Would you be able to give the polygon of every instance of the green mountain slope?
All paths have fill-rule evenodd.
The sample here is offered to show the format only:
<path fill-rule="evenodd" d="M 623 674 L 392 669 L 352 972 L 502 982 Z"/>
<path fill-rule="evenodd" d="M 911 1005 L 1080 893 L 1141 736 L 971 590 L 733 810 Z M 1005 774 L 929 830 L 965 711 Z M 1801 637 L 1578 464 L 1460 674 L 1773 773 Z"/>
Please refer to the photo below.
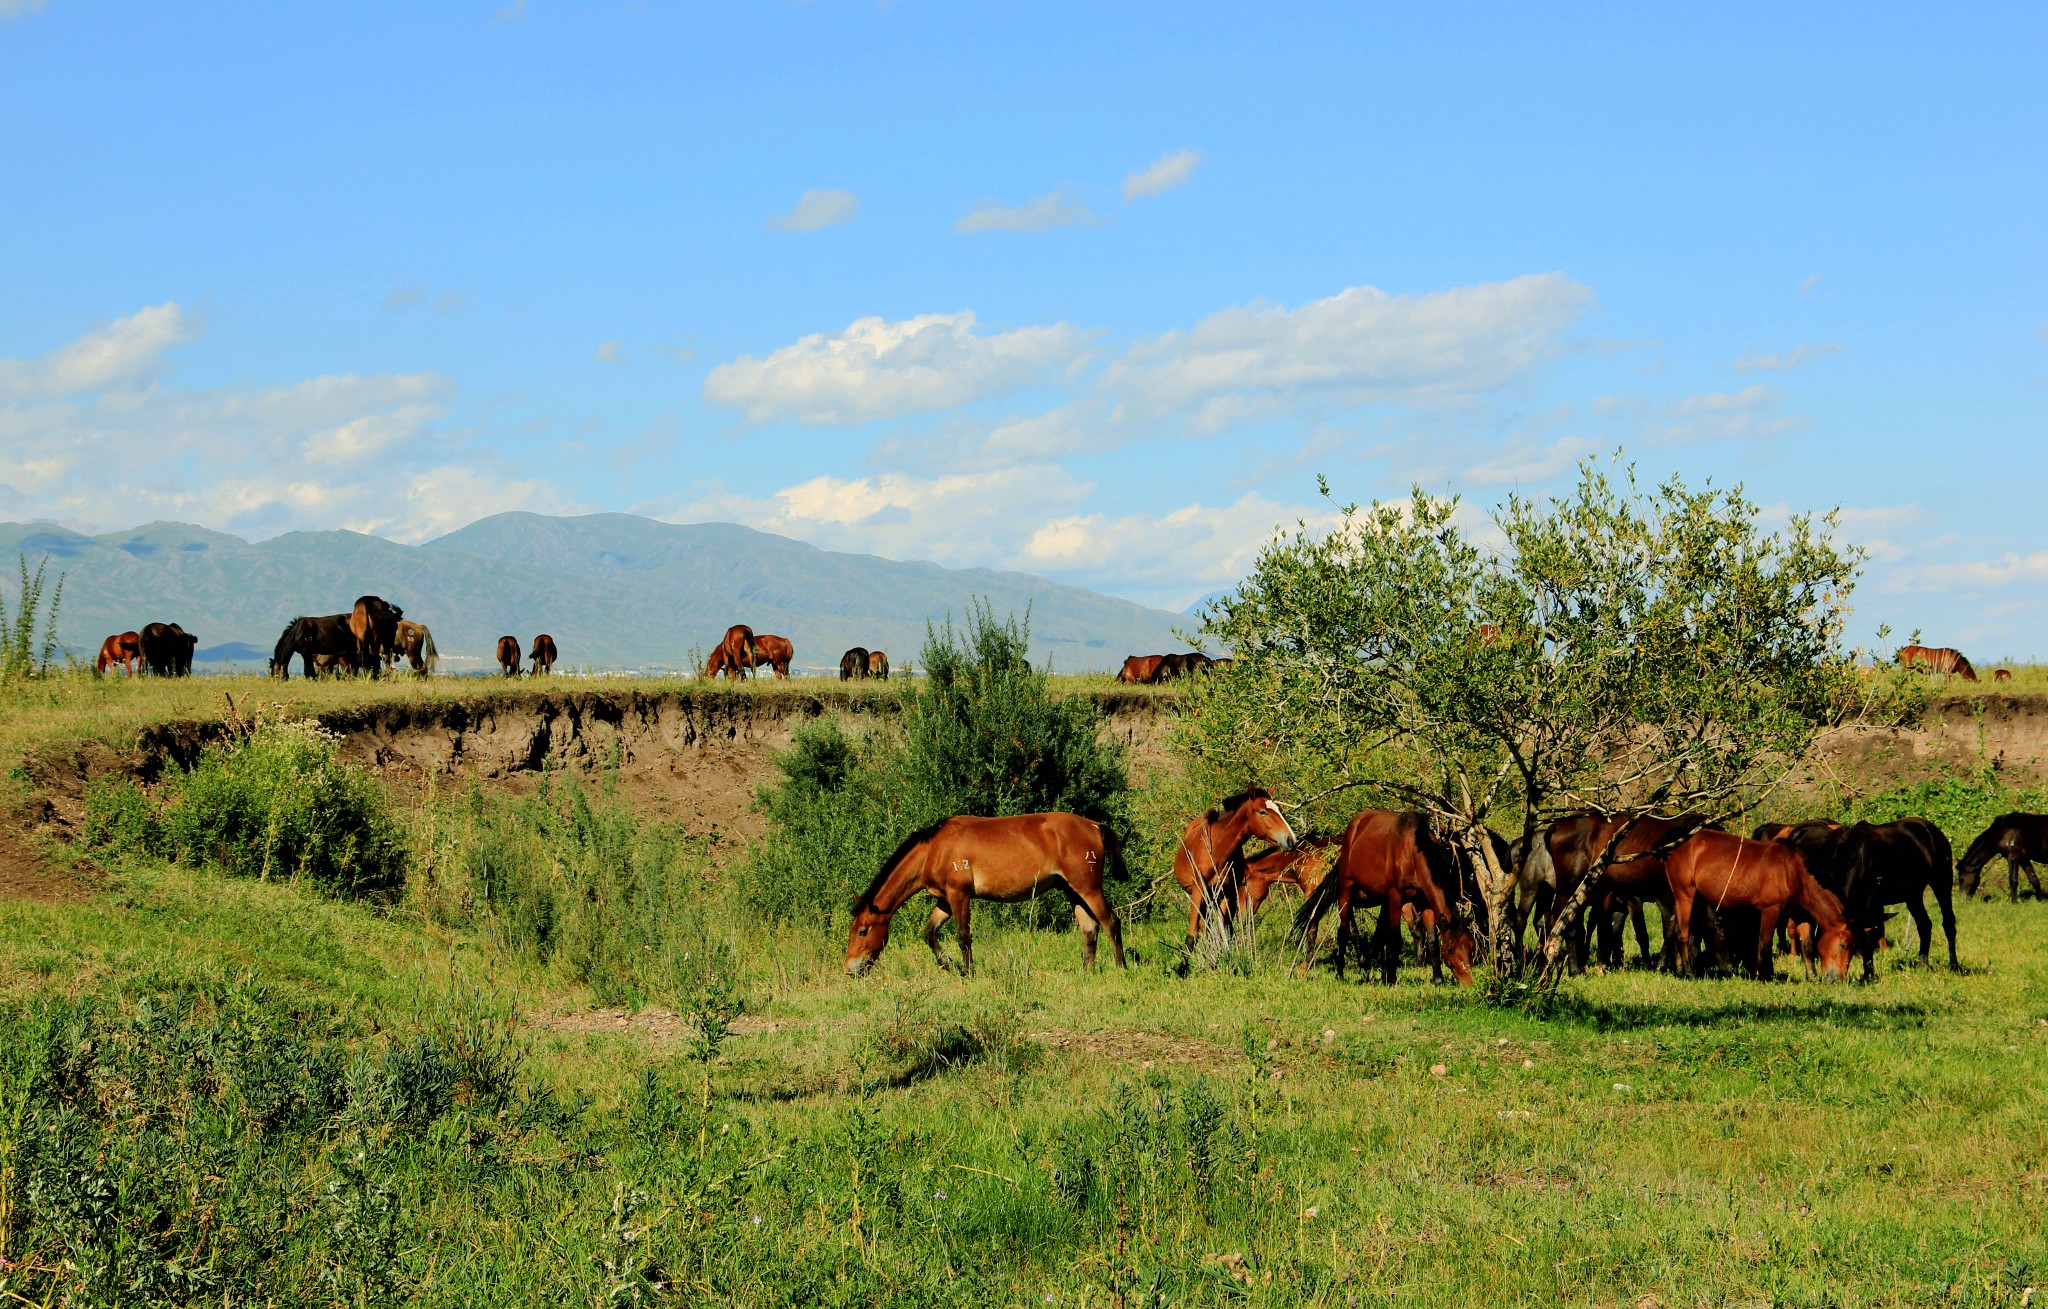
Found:
<path fill-rule="evenodd" d="M 46 524 L 0 524 L 0 559 L 20 552 L 66 575 L 60 634 L 83 657 L 105 633 L 176 620 L 200 637 L 201 657 L 233 658 L 268 649 L 293 616 L 345 611 L 359 594 L 378 593 L 429 625 L 457 668 L 482 665 L 500 634 L 552 633 L 568 667 L 686 666 L 734 621 L 791 638 L 801 667 L 830 668 L 851 644 L 886 649 L 901 663 L 921 646 L 925 621 L 963 615 L 977 596 L 991 601 L 998 613 L 1030 610 L 1034 655 L 1064 672 L 1114 668 L 1126 654 L 1178 648 L 1170 632 L 1177 616 L 1029 575 L 983 569 L 963 570 L 835 552 L 731 524 L 674 525 L 619 513 L 562 518 L 514 512 L 487 518 L 419 548 L 346 531 L 294 533 L 257 543 L 183 524 L 161 523 L 91 537 Z"/>

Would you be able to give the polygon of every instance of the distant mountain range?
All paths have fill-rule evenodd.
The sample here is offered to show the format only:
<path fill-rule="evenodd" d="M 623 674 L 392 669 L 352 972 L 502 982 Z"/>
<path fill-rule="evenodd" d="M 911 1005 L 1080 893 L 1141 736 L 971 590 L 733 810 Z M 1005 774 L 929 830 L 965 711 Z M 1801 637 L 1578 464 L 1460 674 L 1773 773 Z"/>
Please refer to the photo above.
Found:
<path fill-rule="evenodd" d="M 261 661 L 292 617 L 345 611 L 361 593 L 379 594 L 431 628 L 453 671 L 484 665 L 500 634 L 556 636 L 565 668 L 686 668 L 735 621 L 792 639 L 801 668 L 835 668 L 841 651 L 853 645 L 887 649 L 899 665 L 916 657 L 928 621 L 960 620 L 977 597 L 1020 618 L 1029 607 L 1033 655 L 1063 672 L 1115 668 L 1127 654 L 1182 648 L 1171 633 L 1183 617 L 1033 576 L 825 551 L 791 539 L 731 524 L 675 525 L 622 513 L 566 517 L 508 513 L 492 516 L 419 547 L 346 531 L 291 533 L 258 543 L 184 524 L 162 523 L 94 536 L 46 524 L 0 524 L 0 559 L 19 553 L 65 576 L 59 635 L 82 658 L 96 650 L 102 636 L 156 621 L 178 621 L 199 637 L 201 662 Z"/>

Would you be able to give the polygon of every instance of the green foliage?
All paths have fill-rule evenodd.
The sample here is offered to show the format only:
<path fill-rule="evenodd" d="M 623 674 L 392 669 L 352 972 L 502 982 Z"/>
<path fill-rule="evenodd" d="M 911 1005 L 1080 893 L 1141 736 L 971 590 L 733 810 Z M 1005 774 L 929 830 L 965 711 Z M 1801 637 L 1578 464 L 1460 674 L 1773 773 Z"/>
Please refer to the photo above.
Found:
<path fill-rule="evenodd" d="M 361 895 L 391 891 L 403 883 L 406 859 L 402 835 L 375 780 L 364 770 L 341 760 L 337 737 L 308 721 L 269 721 L 227 746 L 207 751 L 191 771 L 167 777 L 154 798 L 128 780 L 101 780 L 87 790 L 86 841 L 121 853 L 153 855 L 238 876 L 305 879 L 334 894 Z"/>
<path fill-rule="evenodd" d="M 1048 675 L 1028 664 L 1028 627 L 978 606 L 964 632 L 950 626 L 930 630 L 920 660 L 926 677 L 908 697 L 900 739 L 875 728 L 855 737 L 833 718 L 797 727 L 790 748 L 773 757 L 781 779 L 759 792 L 757 803 L 771 827 L 750 854 L 739 881 L 744 900 L 754 912 L 772 921 L 843 925 L 848 906 L 902 839 L 923 826 L 957 814 L 999 816 L 1064 810 L 1102 821 L 1123 841 L 1131 838 L 1129 783 L 1118 747 L 1100 740 L 1098 710 L 1089 696 L 1054 696 Z M 1008 912 L 1053 921 L 1065 907 L 1032 904 Z"/>
<path fill-rule="evenodd" d="M 47 556 L 31 574 L 24 554 L 18 557 L 20 579 L 13 609 L 10 613 L 4 595 L 0 595 L 0 683 L 49 675 L 59 647 L 56 625 L 63 594 L 64 578 L 60 575 L 53 589 L 46 586 Z M 45 589 L 50 591 L 45 604 Z"/>

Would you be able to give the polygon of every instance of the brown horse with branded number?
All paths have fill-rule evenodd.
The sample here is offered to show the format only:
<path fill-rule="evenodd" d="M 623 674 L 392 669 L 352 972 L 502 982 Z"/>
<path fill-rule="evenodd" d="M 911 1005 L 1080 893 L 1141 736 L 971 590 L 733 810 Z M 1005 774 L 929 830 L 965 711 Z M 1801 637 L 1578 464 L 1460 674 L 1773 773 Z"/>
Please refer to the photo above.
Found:
<path fill-rule="evenodd" d="M 402 620 L 397 624 L 395 656 L 405 658 L 415 674 L 422 677 L 428 676 L 438 664 L 438 652 L 430 631 L 422 624 L 409 620 Z"/>
<path fill-rule="evenodd" d="M 528 656 L 531 662 L 531 674 L 535 676 L 551 674 L 552 666 L 556 661 L 558 656 L 556 644 L 551 635 L 543 633 L 535 637 Z"/>
<path fill-rule="evenodd" d="M 728 629 L 707 662 L 702 676 L 713 677 L 721 674 L 744 680 L 756 663 L 755 637 L 751 628 L 743 624 L 735 624 Z"/>
<path fill-rule="evenodd" d="M 132 677 L 138 675 L 142 656 L 140 635 L 136 630 L 107 636 L 98 652 L 95 665 L 95 672 L 103 677 L 115 663 L 123 668 L 126 675 Z"/>
<path fill-rule="evenodd" d="M 1260 786 L 1228 798 L 1185 826 L 1175 853 L 1172 873 L 1190 899 L 1190 918 L 1186 943 L 1191 948 L 1202 932 L 1206 911 L 1213 907 L 1227 924 L 1240 896 L 1236 882 L 1243 869 L 1241 851 L 1246 841 L 1254 835 L 1286 851 L 1295 844 L 1295 834 L 1270 792 Z"/>
<path fill-rule="evenodd" d="M 504 635 L 499 638 L 496 646 L 495 657 L 503 675 L 509 678 L 515 678 L 520 674 L 521 656 L 521 646 L 517 637 L 510 635 Z"/>
<path fill-rule="evenodd" d="M 1454 914 L 1443 887 L 1457 876 L 1450 866 L 1451 853 L 1433 832 L 1424 816 L 1414 812 L 1363 811 L 1352 818 L 1343 835 L 1337 863 L 1306 898 L 1294 921 L 1293 937 L 1304 945 L 1302 968 L 1305 974 L 1314 957 L 1320 920 L 1333 905 L 1340 911 L 1335 963 L 1337 976 L 1341 979 L 1354 934 L 1354 915 L 1359 905 L 1379 905 L 1383 911 L 1374 937 L 1384 982 L 1391 985 L 1397 979 L 1401 920 L 1405 906 L 1415 905 L 1428 935 L 1446 926 L 1452 939 L 1432 955 L 1440 981 L 1442 963 L 1448 963 L 1459 985 L 1473 981 L 1468 962 L 1472 952 L 1468 931 Z"/>
<path fill-rule="evenodd" d="M 902 842 L 854 904 L 844 971 L 851 977 L 867 972 L 886 945 L 893 916 L 922 890 L 938 901 L 925 926 L 923 937 L 941 968 L 948 967 L 937 938 L 948 917 L 956 923 L 963 976 L 972 972 L 971 901 L 976 898 L 1006 902 L 1023 901 L 1055 887 L 1073 902 L 1075 921 L 1083 939 L 1086 967 L 1095 966 L 1098 930 L 1107 927 L 1116 964 L 1125 967 L 1120 921 L 1103 894 L 1104 878 L 1122 873 L 1122 855 L 1113 837 L 1100 823 L 1069 813 L 1040 813 L 998 818 L 955 816 L 913 833 Z"/>
<path fill-rule="evenodd" d="M 1952 648 L 1909 645 L 1897 650 L 1896 659 L 1900 666 L 1910 668 L 1918 667 L 1945 676 L 1955 675 L 1974 683 L 1979 679 L 1969 661 L 1958 651 Z"/>
<path fill-rule="evenodd" d="M 1767 980 L 1774 976 L 1773 939 L 1779 918 L 1794 905 L 1812 919 L 1817 929 L 1816 952 L 1822 974 L 1833 981 L 1845 978 L 1852 945 L 1851 926 L 1841 901 L 1809 872 L 1801 855 L 1787 844 L 1751 840 L 1717 829 L 1703 829 L 1686 838 L 1663 862 L 1672 902 L 1671 926 L 1676 935 L 1675 969 L 1683 976 L 1692 970 L 1692 912 L 1697 899 L 1716 909 L 1739 906 L 1758 913 L 1756 949 L 1750 965 L 1757 976 Z"/>

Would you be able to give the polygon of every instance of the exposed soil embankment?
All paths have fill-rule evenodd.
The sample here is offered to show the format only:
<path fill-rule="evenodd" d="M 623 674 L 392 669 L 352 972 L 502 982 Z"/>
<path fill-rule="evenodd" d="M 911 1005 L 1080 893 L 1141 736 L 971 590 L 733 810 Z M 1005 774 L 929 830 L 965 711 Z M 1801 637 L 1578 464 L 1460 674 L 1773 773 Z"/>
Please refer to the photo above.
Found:
<path fill-rule="evenodd" d="M 1912 729 L 1854 724 L 1823 735 L 1816 751 L 1820 764 L 1840 780 L 1864 788 L 1910 783 L 1934 776 L 1975 769 L 1987 763 L 2022 784 L 2048 783 L 2048 696 L 1988 695 L 1944 698 L 1931 705 Z"/>

